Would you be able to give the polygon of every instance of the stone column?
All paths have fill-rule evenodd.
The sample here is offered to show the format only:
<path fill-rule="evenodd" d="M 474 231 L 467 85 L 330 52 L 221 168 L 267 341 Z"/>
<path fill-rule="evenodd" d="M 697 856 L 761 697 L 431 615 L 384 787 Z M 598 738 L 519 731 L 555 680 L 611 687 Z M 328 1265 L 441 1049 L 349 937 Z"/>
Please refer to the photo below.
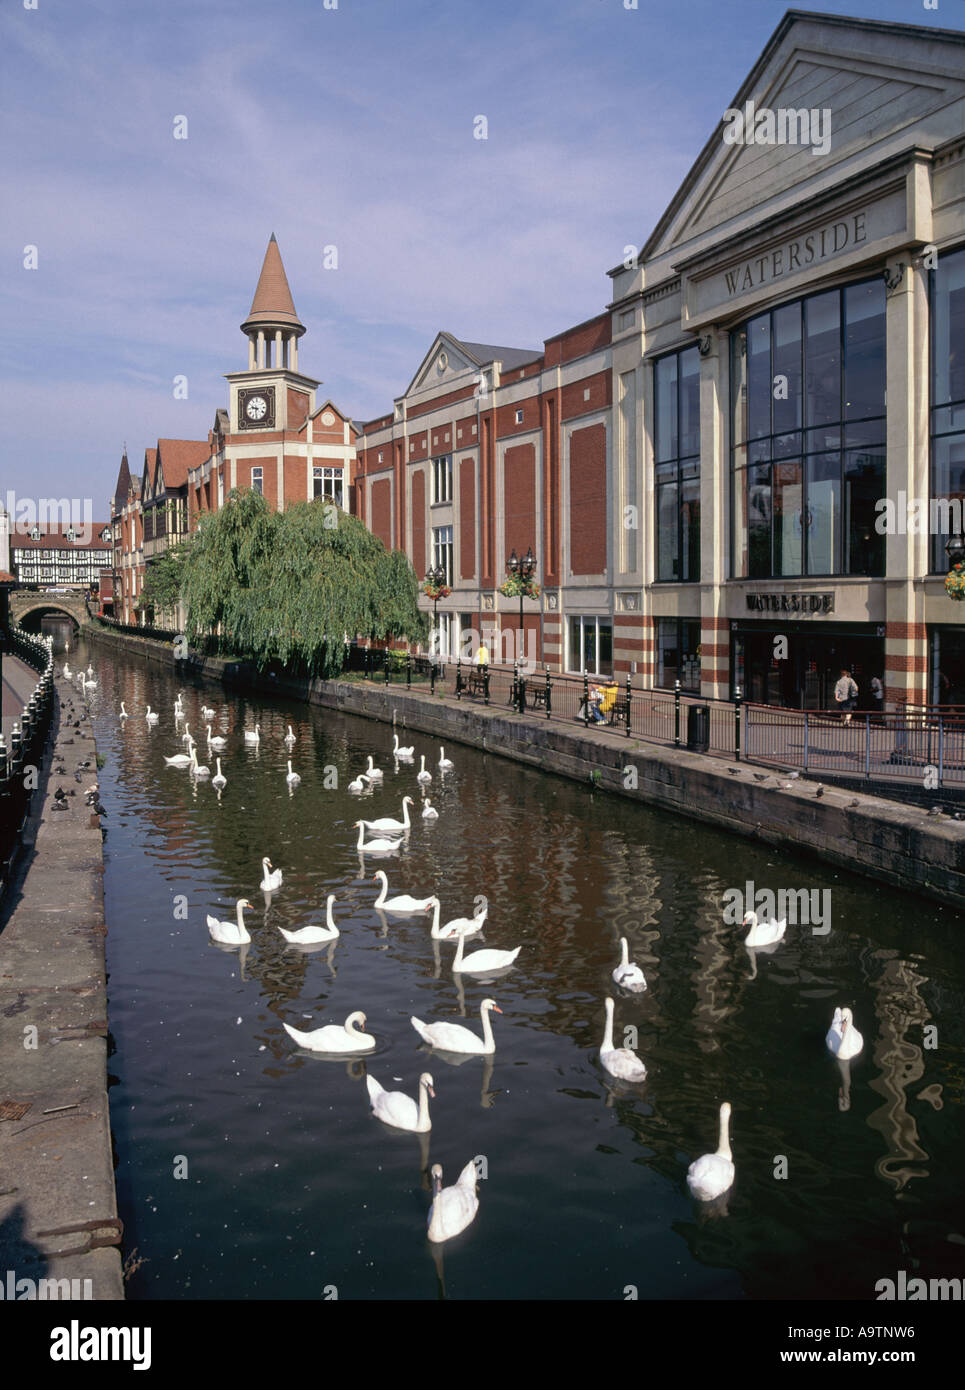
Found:
<path fill-rule="evenodd" d="M 893 502 L 899 529 L 907 532 L 907 501 L 920 498 L 926 514 L 930 494 L 928 456 L 928 316 L 926 272 L 909 264 L 910 254 L 904 253 L 905 266 L 899 283 L 888 291 L 886 310 L 887 410 L 886 496 Z M 886 536 L 885 606 L 886 614 L 884 672 L 886 709 L 894 709 L 902 703 L 923 703 L 926 697 L 927 665 L 927 636 L 924 618 L 924 589 L 920 581 L 929 571 L 930 535 L 895 534 Z"/>
<path fill-rule="evenodd" d="M 257 338 L 257 367 L 263 369 L 265 366 L 265 336 L 263 330 L 259 328 Z"/>
<path fill-rule="evenodd" d="M 275 333 L 274 366 L 279 367 L 283 365 L 282 330 L 278 328 Z"/>
<path fill-rule="evenodd" d="M 701 544 L 701 697 L 712 699 L 729 698 L 730 666 L 730 639 L 725 586 L 728 575 L 730 497 L 730 471 L 727 445 L 729 437 L 729 335 L 712 325 L 697 339 L 700 352 Z"/>

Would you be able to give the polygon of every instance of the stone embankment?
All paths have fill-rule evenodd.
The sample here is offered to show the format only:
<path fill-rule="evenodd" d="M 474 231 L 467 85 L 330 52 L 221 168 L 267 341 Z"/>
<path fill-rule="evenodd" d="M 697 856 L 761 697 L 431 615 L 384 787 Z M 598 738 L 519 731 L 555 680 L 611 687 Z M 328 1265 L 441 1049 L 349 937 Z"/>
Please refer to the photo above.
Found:
<path fill-rule="evenodd" d="M 0 912 L 0 1296 L 124 1298 L 107 1090 L 107 1006 L 103 885 L 103 842 L 99 815 L 84 795 L 97 782 L 96 747 L 82 696 L 58 675 L 50 761 L 39 773 L 39 801 L 28 822 L 18 867 Z"/>
<path fill-rule="evenodd" d="M 261 676 L 247 662 L 197 657 L 176 661 L 172 645 L 91 627 L 86 636 L 176 670 L 180 680 L 196 679 L 305 701 L 422 732 L 445 743 L 460 742 L 745 836 L 781 847 L 818 856 L 822 860 L 958 907 L 965 907 L 965 824 L 918 808 L 769 771 L 759 767 L 632 740 L 606 729 L 586 729 L 485 706 L 478 702 L 361 681 L 327 681 Z"/>

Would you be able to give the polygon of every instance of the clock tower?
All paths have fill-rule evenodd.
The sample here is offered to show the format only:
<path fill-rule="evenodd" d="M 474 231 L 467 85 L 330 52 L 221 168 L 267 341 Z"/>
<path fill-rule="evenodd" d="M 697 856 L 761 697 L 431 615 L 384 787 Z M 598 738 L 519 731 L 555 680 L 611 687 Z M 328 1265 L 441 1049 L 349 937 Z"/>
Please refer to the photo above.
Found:
<path fill-rule="evenodd" d="M 320 382 L 298 372 L 298 341 L 307 331 L 297 315 L 275 235 L 271 235 L 249 314 L 241 326 L 248 339 L 248 369 L 226 374 L 230 386 L 229 425 L 226 453 L 231 466 L 227 487 L 254 487 L 280 510 L 290 501 L 304 499 L 306 492 L 300 481 L 306 459 L 304 425 L 315 410 L 315 393 Z M 293 496 L 292 482 L 299 480 Z"/>

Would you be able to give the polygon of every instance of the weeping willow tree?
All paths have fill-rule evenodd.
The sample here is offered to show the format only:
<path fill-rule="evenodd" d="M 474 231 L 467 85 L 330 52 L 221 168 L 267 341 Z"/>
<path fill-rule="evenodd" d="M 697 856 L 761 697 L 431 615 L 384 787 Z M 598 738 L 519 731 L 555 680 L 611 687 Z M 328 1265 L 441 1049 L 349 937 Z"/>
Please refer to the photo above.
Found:
<path fill-rule="evenodd" d="M 223 649 L 255 660 L 261 667 L 275 660 L 289 668 L 320 676 L 337 676 L 344 663 L 346 638 L 361 636 L 377 640 L 426 638 L 429 623 L 418 607 L 418 580 L 403 552 L 390 552 L 359 521 L 323 499 L 295 505 L 278 514 L 259 494 L 232 490 L 221 510 L 203 517 L 184 563 L 182 595 L 188 610 L 188 631 L 196 640 L 218 631 Z"/>

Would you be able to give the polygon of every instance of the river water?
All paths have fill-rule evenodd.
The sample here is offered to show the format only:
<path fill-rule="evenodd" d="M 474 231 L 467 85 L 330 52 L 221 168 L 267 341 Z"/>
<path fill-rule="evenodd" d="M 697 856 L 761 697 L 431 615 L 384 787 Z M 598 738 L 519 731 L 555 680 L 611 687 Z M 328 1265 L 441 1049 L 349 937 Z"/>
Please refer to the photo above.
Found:
<path fill-rule="evenodd" d="M 178 684 L 167 672 L 93 644 L 98 688 L 92 699 L 105 808 L 111 1098 L 125 1254 L 136 1251 L 129 1298 L 621 1299 L 872 1298 L 881 1278 L 965 1275 L 961 1156 L 965 1139 L 965 946 L 957 913 L 808 859 L 782 854 L 456 744 L 446 749 L 456 768 L 430 785 L 439 820 L 416 822 L 398 856 L 359 862 L 355 819 L 399 815 L 404 793 L 419 799 L 418 754 L 435 764 L 439 745 L 415 732 L 416 764 L 393 764 L 390 729 L 373 721 L 205 687 L 184 690 L 188 725 L 198 732 L 202 702 L 214 706 L 227 785 L 222 794 L 162 761 L 183 748 L 172 712 Z M 471 914 L 477 894 L 489 901 L 484 947 L 524 947 L 509 974 L 490 983 L 451 974 L 452 945 L 431 942 L 428 918 L 384 918 L 374 909 L 376 868 L 387 869 L 391 893 L 440 894 L 444 919 Z M 723 895 L 751 880 L 757 888 L 829 890 L 830 932 L 794 925 L 773 954 L 747 952 L 743 928 L 724 922 Z M 426 1240 L 430 1163 L 441 1162 L 447 1184 L 475 1157 L 484 1176 L 476 1222 L 440 1249 Z M 479 1001 L 497 1000 L 493 1062 L 428 1054 L 408 1019 L 463 1021 L 479 1032 Z M 415 1097 L 422 1070 L 434 1076 L 431 1134 L 424 1137 L 387 1130 L 369 1109 L 364 1072 Z M 379 1045 L 365 1060 L 334 1060 L 303 1052 L 282 1029 L 338 1023 L 360 1008 Z M 736 1183 L 717 1205 L 695 1202 L 685 1185 L 688 1163 L 717 1146 L 717 1109 L 729 1100 Z M 630 1026 L 649 1076 L 638 1086 L 611 1079 L 599 1060 L 606 995 L 615 997 L 618 1046 Z M 846 1076 L 823 1042 L 835 1007 L 849 1005 L 866 1044 Z M 329 892 L 341 934 L 333 950 L 290 947 L 279 932 L 322 920 Z M 254 903 L 245 952 L 210 942 L 204 917 L 234 918 L 239 895 Z M 622 935 L 649 982 L 645 994 L 624 995 L 611 980 Z M 345 790 L 371 753 L 385 774 L 384 788 L 359 798 Z M 284 871 L 283 888 L 269 897 L 258 889 L 263 855 Z M 284 732 L 291 722 L 299 787 L 287 788 Z M 260 721 L 257 751 L 241 739 Z M 153 728 L 143 718 L 148 702 L 162 716 Z M 82 642 L 69 663 L 89 658 Z"/>

